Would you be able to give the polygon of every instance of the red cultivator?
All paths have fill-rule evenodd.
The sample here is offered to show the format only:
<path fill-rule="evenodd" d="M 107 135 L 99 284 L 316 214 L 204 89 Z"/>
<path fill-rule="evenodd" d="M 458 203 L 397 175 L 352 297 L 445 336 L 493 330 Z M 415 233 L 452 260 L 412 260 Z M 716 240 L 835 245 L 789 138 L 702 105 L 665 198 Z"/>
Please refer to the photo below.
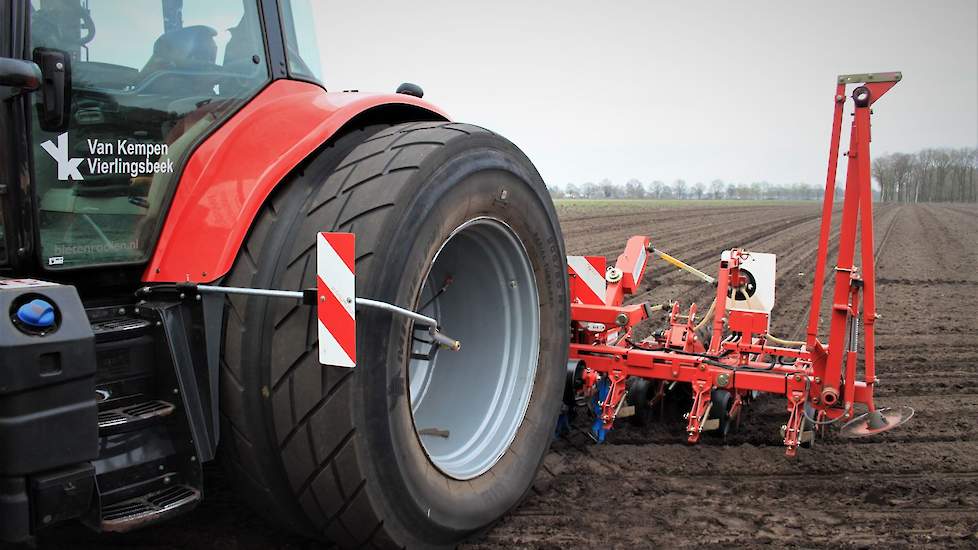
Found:
<path fill-rule="evenodd" d="M 775 256 L 734 249 L 723 252 L 715 279 L 652 247 L 649 237 L 633 236 L 614 266 L 605 269 L 603 257 L 569 257 L 571 290 L 572 340 L 569 357 L 569 370 L 577 396 L 591 397 L 595 419 L 591 435 L 602 442 L 617 417 L 662 400 L 667 388 L 679 381 L 691 385 L 692 405 L 686 418 L 689 443 L 696 443 L 704 431 L 725 429 L 753 396 L 764 393 L 784 396 L 788 415 L 782 434 L 787 456 L 794 456 L 799 445 L 810 441 L 819 427 L 844 421 L 842 434 L 854 437 L 882 432 L 905 422 L 914 414 L 910 408 L 877 409 L 872 398 L 875 384 L 874 325 L 876 320 L 871 177 L 869 148 L 871 105 L 901 79 L 899 72 L 840 76 L 836 90 L 834 118 L 810 314 L 806 341 L 785 341 L 769 334 L 770 315 L 774 300 Z M 716 299 L 698 323 L 696 303 L 683 313 L 678 305 L 624 304 L 624 297 L 635 292 L 648 269 L 650 252 L 716 286 Z M 852 92 L 854 111 L 848 155 L 848 164 L 828 342 L 817 339 L 820 305 L 826 266 L 846 85 L 859 84 Z M 639 341 L 633 336 L 636 325 L 664 307 L 669 307 L 669 327 Z M 861 269 L 854 266 L 857 232 L 861 240 Z M 861 366 L 858 358 L 860 325 L 865 328 Z M 869 412 L 856 416 L 856 405 L 864 405 Z M 703 336 L 696 329 L 712 328 Z"/>

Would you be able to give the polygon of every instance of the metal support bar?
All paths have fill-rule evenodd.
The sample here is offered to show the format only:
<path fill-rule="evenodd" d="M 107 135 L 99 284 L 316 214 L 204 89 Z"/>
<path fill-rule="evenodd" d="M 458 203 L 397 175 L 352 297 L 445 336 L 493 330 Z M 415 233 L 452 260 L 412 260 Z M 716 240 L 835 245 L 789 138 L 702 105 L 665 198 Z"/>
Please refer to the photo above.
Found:
<path fill-rule="evenodd" d="M 829 153 L 828 167 L 826 179 L 816 260 L 816 264 L 810 306 L 806 343 L 810 349 L 814 345 L 818 331 L 820 309 L 831 226 L 832 213 L 838 168 L 838 160 L 845 101 L 845 84 L 840 75 L 840 82 L 836 88 L 834 99 L 835 103 Z"/>
<path fill-rule="evenodd" d="M 902 73 L 898 71 L 896 72 L 864 73 L 841 75 L 838 76 L 838 84 L 844 84 L 870 83 L 885 82 L 891 82 L 895 83 L 902 80 Z"/>
<path fill-rule="evenodd" d="M 207 285 L 196 285 L 196 290 L 203 294 L 209 293 L 246 295 L 270 297 L 281 298 L 289 298 L 301 300 L 305 299 L 305 294 L 300 291 L 289 291 L 269 289 L 246 288 L 240 287 L 227 287 Z"/>
<path fill-rule="evenodd" d="M 439 325 L 438 321 L 432 318 L 398 306 L 384 302 L 363 298 L 356 298 L 355 301 L 357 306 L 367 307 L 387 311 L 397 315 L 403 316 L 428 326 L 432 328 L 437 329 Z"/>
<path fill-rule="evenodd" d="M 381 301 L 358 297 L 354 299 L 357 306 L 382 310 L 397 315 L 408 318 L 429 327 L 429 332 L 436 343 L 453 351 L 457 351 L 462 347 L 460 342 L 440 332 L 439 327 L 439 322 L 435 319 L 407 309 Z M 206 285 L 195 285 L 194 289 L 202 294 L 231 294 L 293 299 L 308 302 L 311 295 L 313 305 L 315 301 L 315 289 L 304 291 L 294 291 Z"/>

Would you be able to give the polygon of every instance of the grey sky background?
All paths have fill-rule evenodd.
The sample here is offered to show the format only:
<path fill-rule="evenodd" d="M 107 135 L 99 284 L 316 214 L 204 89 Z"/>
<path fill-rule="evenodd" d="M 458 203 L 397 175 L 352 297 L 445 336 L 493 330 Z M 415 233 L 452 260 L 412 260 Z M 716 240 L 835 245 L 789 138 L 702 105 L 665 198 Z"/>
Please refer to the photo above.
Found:
<path fill-rule="evenodd" d="M 403 80 L 421 84 L 428 99 L 446 109 L 454 119 L 484 126 L 507 136 L 530 156 L 549 185 L 610 179 L 619 185 L 628 179 L 708 181 L 789 183 L 803 181 L 820 186 L 824 181 L 835 78 L 840 73 L 902 70 L 905 79 L 875 106 L 873 154 L 942 146 L 978 147 L 978 1 L 972 0 L 669 2 L 659 1 L 434 2 L 416 1 L 330 2 L 322 59 L 327 88 L 391 91 Z"/>

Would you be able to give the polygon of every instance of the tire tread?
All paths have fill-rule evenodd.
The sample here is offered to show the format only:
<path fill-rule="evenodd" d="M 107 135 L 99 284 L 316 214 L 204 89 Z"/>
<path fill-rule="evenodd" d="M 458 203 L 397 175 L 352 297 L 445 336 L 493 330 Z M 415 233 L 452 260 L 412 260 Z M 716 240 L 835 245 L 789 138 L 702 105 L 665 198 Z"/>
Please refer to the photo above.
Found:
<path fill-rule="evenodd" d="M 268 303 L 274 331 L 285 335 L 273 339 L 271 364 L 282 363 L 283 358 L 292 357 L 282 372 L 272 372 L 268 384 L 260 388 L 248 387 L 242 372 L 243 350 L 254 336 L 248 333 L 249 308 L 259 301 L 236 297 L 227 301 L 225 348 L 221 363 L 222 419 L 227 427 L 224 458 L 234 472 L 241 472 L 239 481 L 254 506 L 263 511 L 279 502 L 269 496 L 287 490 L 307 518 L 302 523 L 341 546 L 389 545 L 391 539 L 367 497 L 365 470 L 356 459 L 357 431 L 350 414 L 352 371 L 319 365 L 313 315 L 303 320 L 298 306 L 290 303 Z M 396 205 L 395 199 L 428 154 L 455 139 L 489 131 L 476 126 L 444 122 L 415 122 L 393 126 L 364 137 L 318 188 L 311 190 L 301 209 L 300 231 L 321 231 L 324 218 L 330 230 L 357 230 L 357 271 L 367 269 L 379 241 L 370 219 Z M 259 262 L 275 223 L 287 212 L 285 195 L 294 182 L 285 182 L 261 210 L 227 279 L 236 286 L 253 286 L 261 271 Z M 298 238 L 280 257 L 283 264 L 298 272 L 288 274 L 291 281 L 314 282 L 315 247 Z M 289 486 L 283 488 L 275 475 L 260 468 L 262 448 L 251 439 L 264 437 L 278 452 Z M 256 425 L 256 415 L 245 412 L 250 392 L 266 392 L 266 411 L 258 417 L 272 416 L 272 421 Z M 300 322 L 305 323 L 300 346 L 294 346 Z M 290 512 L 278 509 L 276 515 L 280 520 Z"/>

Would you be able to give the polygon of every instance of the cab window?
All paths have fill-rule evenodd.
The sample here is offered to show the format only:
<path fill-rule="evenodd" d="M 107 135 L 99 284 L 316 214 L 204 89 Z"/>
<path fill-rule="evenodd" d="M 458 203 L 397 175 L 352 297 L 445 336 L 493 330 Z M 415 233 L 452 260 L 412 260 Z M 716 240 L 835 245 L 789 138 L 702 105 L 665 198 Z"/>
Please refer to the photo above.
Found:
<path fill-rule="evenodd" d="M 44 132 L 35 118 L 32 141 L 42 254 L 48 269 L 146 261 L 183 163 L 197 142 L 261 89 L 270 80 L 256 0 L 31 0 L 31 47 L 66 51 L 70 60 L 71 82 L 70 122 L 66 132 Z"/>
<path fill-rule="evenodd" d="M 295 77 L 324 82 L 324 77 L 321 65 L 320 52 L 324 50 L 324 29 L 327 22 L 325 15 L 326 4 L 317 0 L 281 0 L 280 2 L 290 74 Z"/>

